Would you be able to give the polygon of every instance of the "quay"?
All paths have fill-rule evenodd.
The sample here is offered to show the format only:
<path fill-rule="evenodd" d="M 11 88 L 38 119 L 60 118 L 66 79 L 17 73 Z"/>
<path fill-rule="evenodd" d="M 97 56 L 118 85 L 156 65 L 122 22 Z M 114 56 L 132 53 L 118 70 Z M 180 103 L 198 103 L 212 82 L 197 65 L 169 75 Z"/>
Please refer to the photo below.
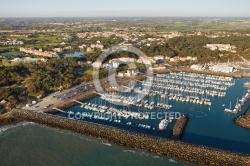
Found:
<path fill-rule="evenodd" d="M 181 138 L 181 137 L 184 132 L 186 126 L 188 122 L 188 118 L 184 116 L 183 116 L 178 119 L 177 120 L 173 128 L 172 138 Z"/>
<path fill-rule="evenodd" d="M 14 118 L 18 120 L 23 120 L 33 122 L 39 124 L 71 131 L 74 132 L 88 135 L 96 138 L 103 139 L 115 144 L 124 146 L 132 148 L 145 150 L 174 159 L 183 160 L 196 164 L 201 165 L 234 165 L 241 166 L 250 164 L 250 156 L 238 153 L 234 153 L 230 152 L 207 147 L 190 144 L 186 143 L 157 137 L 123 130 L 113 127 L 101 125 L 83 121 L 79 121 L 65 118 L 40 112 L 30 111 L 26 110 L 14 109 L 11 113 Z"/>
<path fill-rule="evenodd" d="M 157 70 L 153 72 L 156 74 L 164 74 L 172 72 L 186 72 L 191 73 L 204 74 L 218 76 L 232 77 L 235 78 L 250 77 L 250 75 L 245 74 L 244 72 L 240 73 L 225 73 L 210 71 L 206 70 L 202 71 L 197 70 L 193 70 L 189 68 L 169 68 L 162 70 Z"/>
<path fill-rule="evenodd" d="M 96 89 L 93 89 L 86 91 L 81 94 L 74 97 L 70 99 L 64 101 L 60 101 L 60 102 L 52 106 L 57 108 L 59 109 L 64 110 L 65 110 L 74 106 L 81 104 L 86 101 L 94 98 L 100 95 L 94 90 Z M 48 113 L 53 113 L 57 110 L 54 110 L 51 106 L 50 108 L 42 109 L 43 112 Z M 118 81 L 120 82 L 120 85 L 127 85 L 129 83 L 129 79 L 127 79 L 123 81 L 122 80 Z M 145 78 L 145 76 L 144 75 L 140 75 L 135 78 L 139 80 L 144 80 Z M 102 86 L 105 89 L 110 86 L 107 84 L 106 84 Z M 103 82 L 107 79 L 105 79 L 101 81 Z M 91 84 L 93 83 L 89 83 L 87 84 Z"/>
<path fill-rule="evenodd" d="M 52 108 L 51 108 L 46 109 L 42 112 L 49 113 L 57 111 L 62 112 L 62 111 L 58 111 L 61 110 L 65 110 L 74 106 L 78 105 L 80 101 L 81 103 L 83 102 L 91 99 L 96 97 L 98 95 L 94 92 L 96 91 L 88 91 L 90 92 L 86 92 L 82 95 L 72 100 L 69 100 L 65 102 L 61 103 L 60 103 L 56 105 Z M 57 108 L 57 110 L 53 109 L 53 108 Z M 77 101 L 79 102 L 76 102 Z M 63 111 L 64 112 L 66 111 Z"/>

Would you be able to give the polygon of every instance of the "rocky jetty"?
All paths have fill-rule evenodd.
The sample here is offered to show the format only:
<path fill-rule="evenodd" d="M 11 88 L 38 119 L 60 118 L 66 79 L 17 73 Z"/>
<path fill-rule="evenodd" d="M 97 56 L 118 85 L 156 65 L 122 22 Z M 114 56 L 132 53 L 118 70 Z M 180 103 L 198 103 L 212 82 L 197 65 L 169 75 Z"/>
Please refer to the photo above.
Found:
<path fill-rule="evenodd" d="M 234 122 L 240 126 L 246 128 L 246 129 L 250 129 L 250 107 L 249 107 L 245 114 L 235 119 Z"/>
<path fill-rule="evenodd" d="M 185 127 L 186 127 L 188 120 L 188 118 L 184 116 L 183 116 L 178 119 L 177 120 L 173 128 L 173 132 L 172 135 L 173 133 L 172 137 L 175 138 L 181 138 L 182 134 L 183 135 Z"/>
<path fill-rule="evenodd" d="M 196 164 L 203 165 L 237 165 L 237 166 L 250 164 L 250 156 L 215 149 L 206 147 L 189 144 L 177 141 L 169 140 L 152 136 L 144 135 L 144 134 L 127 131 L 112 127 L 97 124 L 69 119 L 47 114 L 30 111 L 16 109 L 12 111 L 12 114 L 16 119 L 29 121 L 48 126 L 68 130 L 70 131 L 88 135 L 96 138 L 103 139 L 115 144 L 133 148 L 146 150 L 157 154 L 165 156 L 169 158 L 183 160 Z"/>
<path fill-rule="evenodd" d="M 8 113 L 2 114 L 0 116 L 0 125 L 6 125 L 16 123 L 18 122 L 12 115 L 9 111 Z"/>

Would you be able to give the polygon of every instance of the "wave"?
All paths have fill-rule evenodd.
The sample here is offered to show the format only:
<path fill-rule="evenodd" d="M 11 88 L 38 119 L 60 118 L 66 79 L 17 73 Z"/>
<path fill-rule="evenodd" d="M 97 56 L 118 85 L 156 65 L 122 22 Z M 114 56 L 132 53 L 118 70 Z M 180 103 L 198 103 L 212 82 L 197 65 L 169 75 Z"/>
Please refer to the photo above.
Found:
<path fill-rule="evenodd" d="M 103 142 L 101 144 L 108 146 L 112 146 L 112 144 Z"/>
<path fill-rule="evenodd" d="M 172 163 L 177 163 L 175 160 L 171 159 L 167 160 Z"/>
<path fill-rule="evenodd" d="M 134 150 L 123 150 L 123 152 L 137 153 L 134 151 Z"/>
<path fill-rule="evenodd" d="M 0 126 L 0 134 L 1 134 L 6 131 L 10 129 L 15 128 L 21 126 L 25 126 L 29 124 L 35 124 L 31 122 L 20 122 L 18 123 L 7 125 Z"/>
<path fill-rule="evenodd" d="M 151 157 L 155 159 L 163 160 L 163 158 L 157 155 L 153 155 L 149 153 L 145 152 L 141 152 L 133 150 L 123 150 L 123 152 L 134 153 L 135 154 L 139 154 L 140 156 L 144 156 Z M 170 159 L 169 162 L 172 162 L 170 160 L 172 159 Z"/>
<path fill-rule="evenodd" d="M 151 157 L 155 158 L 160 159 L 160 157 L 156 155 Z"/>

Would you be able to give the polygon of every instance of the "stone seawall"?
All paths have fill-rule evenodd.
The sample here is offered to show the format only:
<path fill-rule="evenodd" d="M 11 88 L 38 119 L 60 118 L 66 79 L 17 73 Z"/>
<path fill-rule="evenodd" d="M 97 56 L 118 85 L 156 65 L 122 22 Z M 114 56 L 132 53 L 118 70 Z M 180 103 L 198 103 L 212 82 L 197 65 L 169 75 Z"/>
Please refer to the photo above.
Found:
<path fill-rule="evenodd" d="M 238 125 L 244 128 L 249 129 L 250 129 L 250 105 L 249 107 L 245 113 L 245 114 L 237 118 L 235 118 L 234 122 Z"/>
<path fill-rule="evenodd" d="M 103 139 L 115 144 L 133 148 L 137 149 L 141 149 L 161 155 L 165 156 L 169 158 L 183 160 L 197 164 L 202 165 L 237 165 L 237 166 L 250 164 L 250 156 L 215 149 L 206 147 L 198 146 L 181 142 L 169 140 L 161 138 L 146 135 L 138 133 L 131 132 L 107 126 L 81 121 L 72 120 L 56 116 L 43 113 L 39 113 L 31 111 L 21 110 L 16 109 L 12 111 L 12 114 L 16 119 L 29 121 L 48 126 L 68 130 L 70 131 L 88 135 L 97 138 Z"/>
<path fill-rule="evenodd" d="M 3 114 L 0 115 L 0 127 L 2 125 L 6 125 L 13 124 L 18 122 L 20 121 L 18 121 L 14 118 L 10 112 Z"/>
<path fill-rule="evenodd" d="M 188 120 L 188 118 L 183 116 L 179 118 L 176 122 L 173 128 L 173 132 L 172 135 L 173 133 L 172 137 L 175 138 L 181 138 L 182 135 L 187 124 Z"/>

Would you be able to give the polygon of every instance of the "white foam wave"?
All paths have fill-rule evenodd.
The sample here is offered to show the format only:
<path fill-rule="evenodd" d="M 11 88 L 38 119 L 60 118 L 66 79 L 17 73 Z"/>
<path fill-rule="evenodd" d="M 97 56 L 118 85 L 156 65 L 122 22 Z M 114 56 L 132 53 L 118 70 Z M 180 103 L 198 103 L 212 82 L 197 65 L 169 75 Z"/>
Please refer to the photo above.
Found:
<path fill-rule="evenodd" d="M 112 144 L 105 142 L 101 142 L 101 144 L 108 146 L 112 146 Z"/>
<path fill-rule="evenodd" d="M 123 150 L 123 152 L 136 153 L 134 150 Z"/>
<path fill-rule="evenodd" d="M 167 160 L 172 163 L 177 163 L 175 160 L 171 159 Z"/>
<path fill-rule="evenodd" d="M 13 124 L 0 126 L 0 134 L 1 134 L 6 131 L 13 128 L 21 126 L 25 126 L 29 124 L 33 124 L 35 123 L 27 122 L 21 122 L 19 123 Z"/>

